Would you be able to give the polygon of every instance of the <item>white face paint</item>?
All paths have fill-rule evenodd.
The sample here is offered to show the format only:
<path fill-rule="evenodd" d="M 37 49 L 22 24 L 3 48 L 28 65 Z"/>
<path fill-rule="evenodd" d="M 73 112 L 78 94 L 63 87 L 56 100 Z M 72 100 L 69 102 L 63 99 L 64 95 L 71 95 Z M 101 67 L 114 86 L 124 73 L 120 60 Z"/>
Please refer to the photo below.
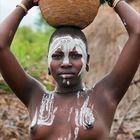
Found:
<path fill-rule="evenodd" d="M 70 85 L 70 81 L 64 78 L 63 80 L 63 84 L 67 84 L 69 86 Z"/>
<path fill-rule="evenodd" d="M 69 53 L 73 51 L 73 50 L 77 51 L 78 54 L 82 54 L 82 56 L 81 60 L 83 64 L 83 65 L 78 75 L 80 75 L 85 71 L 86 71 L 87 55 L 86 50 L 86 46 L 84 42 L 79 38 L 73 38 L 70 36 L 65 36 L 63 37 L 58 37 L 54 39 L 50 45 L 50 48 L 48 54 L 48 66 L 50 69 L 50 65 L 52 61 L 52 55 L 59 49 L 61 49 L 64 54 L 63 64 L 64 63 L 70 63 L 69 57 Z"/>

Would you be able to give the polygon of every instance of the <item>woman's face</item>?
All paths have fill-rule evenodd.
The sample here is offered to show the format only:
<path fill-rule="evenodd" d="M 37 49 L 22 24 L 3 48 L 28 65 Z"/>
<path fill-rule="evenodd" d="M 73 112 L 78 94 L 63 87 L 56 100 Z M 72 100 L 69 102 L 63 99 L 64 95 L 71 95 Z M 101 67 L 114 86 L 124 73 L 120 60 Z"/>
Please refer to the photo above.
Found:
<path fill-rule="evenodd" d="M 87 59 L 86 46 L 82 40 L 78 38 L 73 38 L 70 36 L 65 36 L 63 37 L 58 37 L 54 39 L 50 45 L 50 48 L 48 54 L 48 66 L 52 75 L 57 82 L 68 86 L 69 85 L 71 85 L 76 84 L 77 80 L 82 76 L 85 71 L 86 67 Z"/>

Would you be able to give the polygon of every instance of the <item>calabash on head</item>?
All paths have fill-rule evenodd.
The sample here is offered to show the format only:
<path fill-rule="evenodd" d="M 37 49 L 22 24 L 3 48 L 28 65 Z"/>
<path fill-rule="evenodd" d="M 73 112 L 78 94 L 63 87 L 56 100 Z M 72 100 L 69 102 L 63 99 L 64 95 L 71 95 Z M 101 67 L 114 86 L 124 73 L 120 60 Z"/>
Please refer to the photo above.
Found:
<path fill-rule="evenodd" d="M 82 29 L 86 27 L 93 21 L 97 14 L 100 3 L 100 0 L 39 0 L 39 5 L 42 15 L 49 25 L 50 25 L 54 27 L 65 26 L 74 26 L 78 27 Z"/>

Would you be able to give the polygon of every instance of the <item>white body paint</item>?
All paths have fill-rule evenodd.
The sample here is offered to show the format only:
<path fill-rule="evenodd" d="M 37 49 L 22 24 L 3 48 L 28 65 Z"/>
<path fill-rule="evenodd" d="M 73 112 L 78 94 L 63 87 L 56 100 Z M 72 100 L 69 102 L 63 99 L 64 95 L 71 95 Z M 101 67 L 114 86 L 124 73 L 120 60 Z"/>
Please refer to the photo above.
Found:
<path fill-rule="evenodd" d="M 81 106 L 79 101 L 77 101 L 77 105 L 82 107 L 80 109 L 76 107 L 75 108 L 73 107 L 69 108 L 69 112 L 67 121 L 68 121 L 69 124 L 72 120 L 72 115 L 74 112 L 74 120 L 75 124 L 74 135 L 74 140 L 77 140 L 80 128 L 81 127 L 85 128 L 83 129 L 88 129 L 87 125 L 88 126 L 89 125 L 93 126 L 95 121 L 95 119 L 93 113 L 93 106 L 94 105 L 90 104 L 89 97 L 88 95 L 85 100 Z M 47 126 L 51 126 L 52 125 L 55 118 L 55 115 L 56 111 L 59 111 L 59 109 L 58 107 L 54 107 L 54 95 L 52 94 L 51 93 L 48 97 L 48 94 L 44 94 L 42 98 L 42 99 L 39 112 L 38 113 L 37 108 L 31 125 L 31 127 L 37 125 Z M 72 134 L 71 130 L 72 129 L 68 130 L 67 136 L 62 134 L 61 133 L 61 137 L 58 137 L 58 140 L 71 140 L 73 134 Z M 80 90 L 77 94 L 77 100 L 80 100 L 80 96 L 82 98 L 84 97 L 81 93 L 80 95 Z M 45 115 L 46 114 L 48 115 Z"/>
<path fill-rule="evenodd" d="M 69 53 L 74 50 L 76 50 L 78 54 L 82 54 L 82 58 L 81 58 L 83 65 L 80 72 L 79 71 L 79 75 L 86 71 L 87 55 L 86 50 L 86 46 L 84 42 L 79 38 L 73 38 L 70 36 L 65 36 L 63 37 L 58 37 L 54 39 L 50 45 L 50 48 L 48 54 L 48 66 L 50 69 L 50 65 L 52 60 L 52 56 L 55 52 L 56 50 L 60 48 L 64 53 L 64 56 L 63 63 L 67 63 L 71 62 L 69 60 Z"/>
<path fill-rule="evenodd" d="M 51 126 L 53 123 L 55 116 L 55 114 L 58 108 L 56 106 L 55 108 L 53 107 L 54 103 L 54 96 L 55 95 L 51 94 L 49 96 L 45 94 L 44 93 L 40 107 L 39 114 L 37 117 L 37 113 L 38 115 L 37 108 L 35 114 L 35 115 L 32 122 L 31 126 L 37 125 L 35 124 L 42 125 Z M 45 115 L 46 113 L 47 111 L 47 116 Z"/>
<path fill-rule="evenodd" d="M 59 137 L 58 140 L 71 140 L 71 130 L 70 132 L 69 130 L 68 135 L 67 137 L 62 137 L 64 136 Z"/>
<path fill-rule="evenodd" d="M 74 140 L 77 140 L 79 132 L 79 127 L 75 127 L 74 134 L 75 138 L 74 136 Z"/>
<path fill-rule="evenodd" d="M 79 127 L 81 127 L 81 126 L 85 129 L 87 129 L 88 124 L 89 125 L 93 126 L 95 121 L 95 120 L 92 110 L 93 112 L 93 104 L 91 108 L 89 106 L 88 108 L 89 102 L 89 95 L 83 104 L 80 110 L 76 108 L 75 109 L 75 124 L 76 126 L 74 131 L 75 139 L 73 140 L 76 140 L 78 136 L 79 131 Z"/>

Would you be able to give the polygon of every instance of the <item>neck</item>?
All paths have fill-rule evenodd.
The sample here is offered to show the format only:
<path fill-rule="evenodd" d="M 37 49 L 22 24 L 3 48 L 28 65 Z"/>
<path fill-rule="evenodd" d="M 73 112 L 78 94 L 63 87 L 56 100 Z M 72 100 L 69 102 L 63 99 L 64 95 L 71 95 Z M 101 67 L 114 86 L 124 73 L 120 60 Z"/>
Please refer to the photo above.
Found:
<path fill-rule="evenodd" d="M 62 95 L 69 95 L 77 93 L 80 91 L 83 91 L 85 88 L 82 83 L 80 85 L 76 86 L 64 86 L 64 87 L 57 85 L 55 89 L 55 93 Z"/>

